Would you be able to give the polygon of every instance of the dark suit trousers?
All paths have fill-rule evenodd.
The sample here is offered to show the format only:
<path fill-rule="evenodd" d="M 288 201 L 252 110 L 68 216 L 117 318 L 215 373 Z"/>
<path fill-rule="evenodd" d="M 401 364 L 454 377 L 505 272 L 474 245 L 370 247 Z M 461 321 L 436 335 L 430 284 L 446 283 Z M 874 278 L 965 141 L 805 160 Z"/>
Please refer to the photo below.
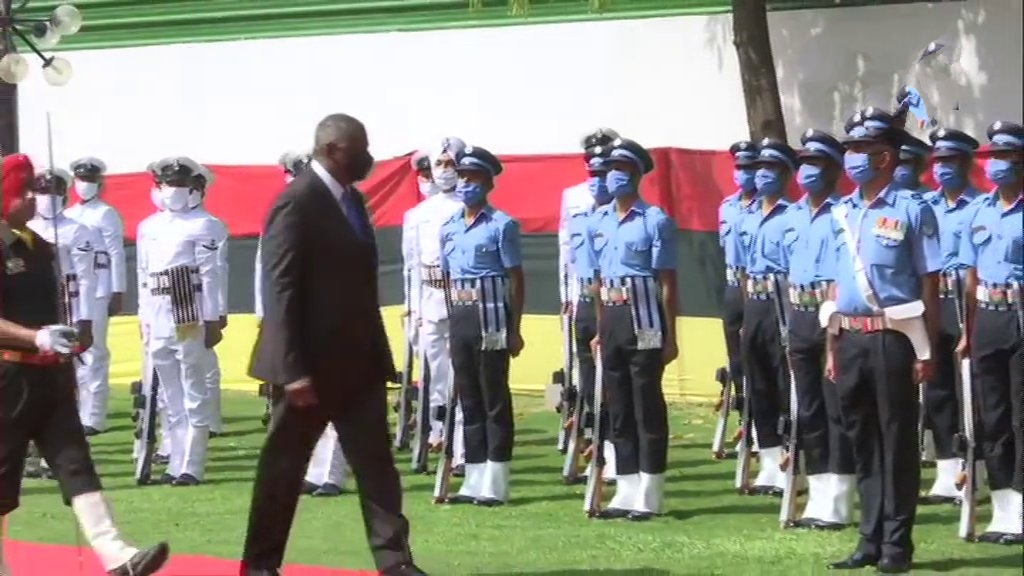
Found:
<path fill-rule="evenodd" d="M 326 410 L 322 407 L 297 408 L 284 400 L 275 406 L 270 429 L 259 459 L 243 556 L 243 564 L 250 568 L 274 569 L 281 566 L 300 493 L 302 480 L 315 445 L 329 420 L 335 426 L 342 449 L 357 481 L 366 534 L 378 569 L 383 570 L 413 561 L 408 545 L 409 523 L 402 513 L 402 489 L 390 448 L 385 385 L 381 384 L 350 398 L 338 409 Z"/>

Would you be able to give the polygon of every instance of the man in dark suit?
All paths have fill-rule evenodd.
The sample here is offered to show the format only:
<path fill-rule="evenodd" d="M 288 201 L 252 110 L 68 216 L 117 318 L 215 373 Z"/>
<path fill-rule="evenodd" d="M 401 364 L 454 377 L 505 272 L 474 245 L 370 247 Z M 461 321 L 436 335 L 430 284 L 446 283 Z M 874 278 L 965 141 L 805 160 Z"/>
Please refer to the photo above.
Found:
<path fill-rule="evenodd" d="M 316 128 L 313 162 L 275 199 L 262 234 L 263 312 L 250 373 L 254 378 L 282 387 L 285 398 L 274 409 L 272 423 L 259 460 L 242 563 L 241 576 L 278 576 L 306 468 L 315 444 L 328 422 L 333 424 L 357 481 L 367 536 L 379 571 L 386 576 L 415 576 L 425 574 L 414 565 L 408 543 L 409 523 L 402 513 L 401 486 L 390 449 L 385 383 L 393 377 L 395 370 L 379 310 L 376 244 L 364 200 L 353 184 L 364 179 L 373 165 L 364 126 L 353 117 L 337 113 L 324 118 Z"/>

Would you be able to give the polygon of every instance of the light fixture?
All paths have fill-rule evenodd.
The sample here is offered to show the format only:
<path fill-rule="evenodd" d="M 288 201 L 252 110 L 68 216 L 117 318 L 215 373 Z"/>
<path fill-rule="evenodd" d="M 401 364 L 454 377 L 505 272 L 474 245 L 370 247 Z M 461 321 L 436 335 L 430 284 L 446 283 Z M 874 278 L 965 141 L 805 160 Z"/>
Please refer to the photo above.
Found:
<path fill-rule="evenodd" d="M 27 5 L 30 0 L 22 0 L 10 14 L 0 12 L 0 33 L 11 41 L 7 44 L 10 49 L 0 59 L 0 80 L 10 84 L 17 84 L 26 78 L 29 72 L 28 60 L 16 52 L 11 35 L 18 39 L 42 61 L 43 77 L 49 85 L 57 87 L 66 85 L 72 77 L 72 67 L 70 62 L 64 58 L 44 55 L 42 51 L 54 48 L 62 38 L 77 33 L 83 25 L 82 13 L 74 5 L 66 4 L 57 6 L 48 18 L 36 18 L 20 17 L 16 14 Z"/>

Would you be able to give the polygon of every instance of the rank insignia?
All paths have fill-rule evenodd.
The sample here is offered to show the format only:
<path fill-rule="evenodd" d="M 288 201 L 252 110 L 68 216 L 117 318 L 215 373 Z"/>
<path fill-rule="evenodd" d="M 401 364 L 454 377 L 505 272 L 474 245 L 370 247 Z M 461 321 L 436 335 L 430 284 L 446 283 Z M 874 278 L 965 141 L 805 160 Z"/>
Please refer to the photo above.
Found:
<path fill-rule="evenodd" d="M 10 258 L 5 261 L 5 270 L 7 274 L 11 275 L 21 273 L 26 270 L 25 263 L 23 259 L 14 257 L 16 258 Z"/>

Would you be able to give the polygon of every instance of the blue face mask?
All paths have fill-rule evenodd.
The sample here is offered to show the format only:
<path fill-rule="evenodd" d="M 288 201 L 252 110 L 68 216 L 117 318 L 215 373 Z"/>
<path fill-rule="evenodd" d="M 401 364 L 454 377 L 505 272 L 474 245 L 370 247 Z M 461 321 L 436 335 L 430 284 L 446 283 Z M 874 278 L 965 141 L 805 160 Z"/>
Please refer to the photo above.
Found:
<path fill-rule="evenodd" d="M 903 187 L 909 189 L 915 189 L 919 187 L 919 177 L 911 164 L 901 164 L 894 170 L 894 182 Z"/>
<path fill-rule="evenodd" d="M 985 165 L 985 172 L 988 179 L 997 186 L 1004 186 L 1012 184 L 1018 179 L 1018 171 L 1010 161 L 1002 159 L 990 158 Z"/>
<path fill-rule="evenodd" d="M 606 186 L 608 191 L 612 197 L 617 198 L 628 196 L 635 193 L 635 188 L 632 176 L 627 172 L 620 170 L 610 170 L 605 179 Z"/>
<path fill-rule="evenodd" d="M 963 176 L 958 166 L 952 163 L 936 162 L 932 168 L 933 176 L 936 182 L 941 186 L 945 187 L 958 188 L 963 185 L 964 181 Z"/>
<path fill-rule="evenodd" d="M 464 181 L 460 181 L 455 188 L 456 195 L 465 205 L 470 207 L 477 206 L 483 203 L 486 197 L 483 187 L 479 183 L 475 183 Z"/>
<path fill-rule="evenodd" d="M 810 164 L 802 164 L 799 169 L 797 175 L 798 185 L 808 194 L 812 196 L 819 196 L 827 191 L 826 183 L 823 177 L 823 169 L 818 166 Z"/>
<path fill-rule="evenodd" d="M 755 190 L 755 170 L 747 168 L 743 169 L 734 169 L 733 176 L 734 183 L 741 191 L 748 192 Z"/>
<path fill-rule="evenodd" d="M 782 190 L 782 183 L 778 175 L 774 170 L 766 168 L 759 168 L 755 174 L 755 185 L 758 197 L 769 196 L 773 196 L 779 194 Z"/>
<path fill-rule="evenodd" d="M 612 200 L 612 197 L 608 190 L 608 187 L 604 176 L 591 176 L 588 182 L 588 187 L 591 195 L 595 202 L 601 205 L 606 204 Z"/>
<path fill-rule="evenodd" d="M 844 155 L 844 171 L 850 179 L 859 185 L 865 184 L 870 181 L 876 176 L 877 172 L 870 164 L 870 155 L 865 153 L 853 153 L 851 152 Z"/>

